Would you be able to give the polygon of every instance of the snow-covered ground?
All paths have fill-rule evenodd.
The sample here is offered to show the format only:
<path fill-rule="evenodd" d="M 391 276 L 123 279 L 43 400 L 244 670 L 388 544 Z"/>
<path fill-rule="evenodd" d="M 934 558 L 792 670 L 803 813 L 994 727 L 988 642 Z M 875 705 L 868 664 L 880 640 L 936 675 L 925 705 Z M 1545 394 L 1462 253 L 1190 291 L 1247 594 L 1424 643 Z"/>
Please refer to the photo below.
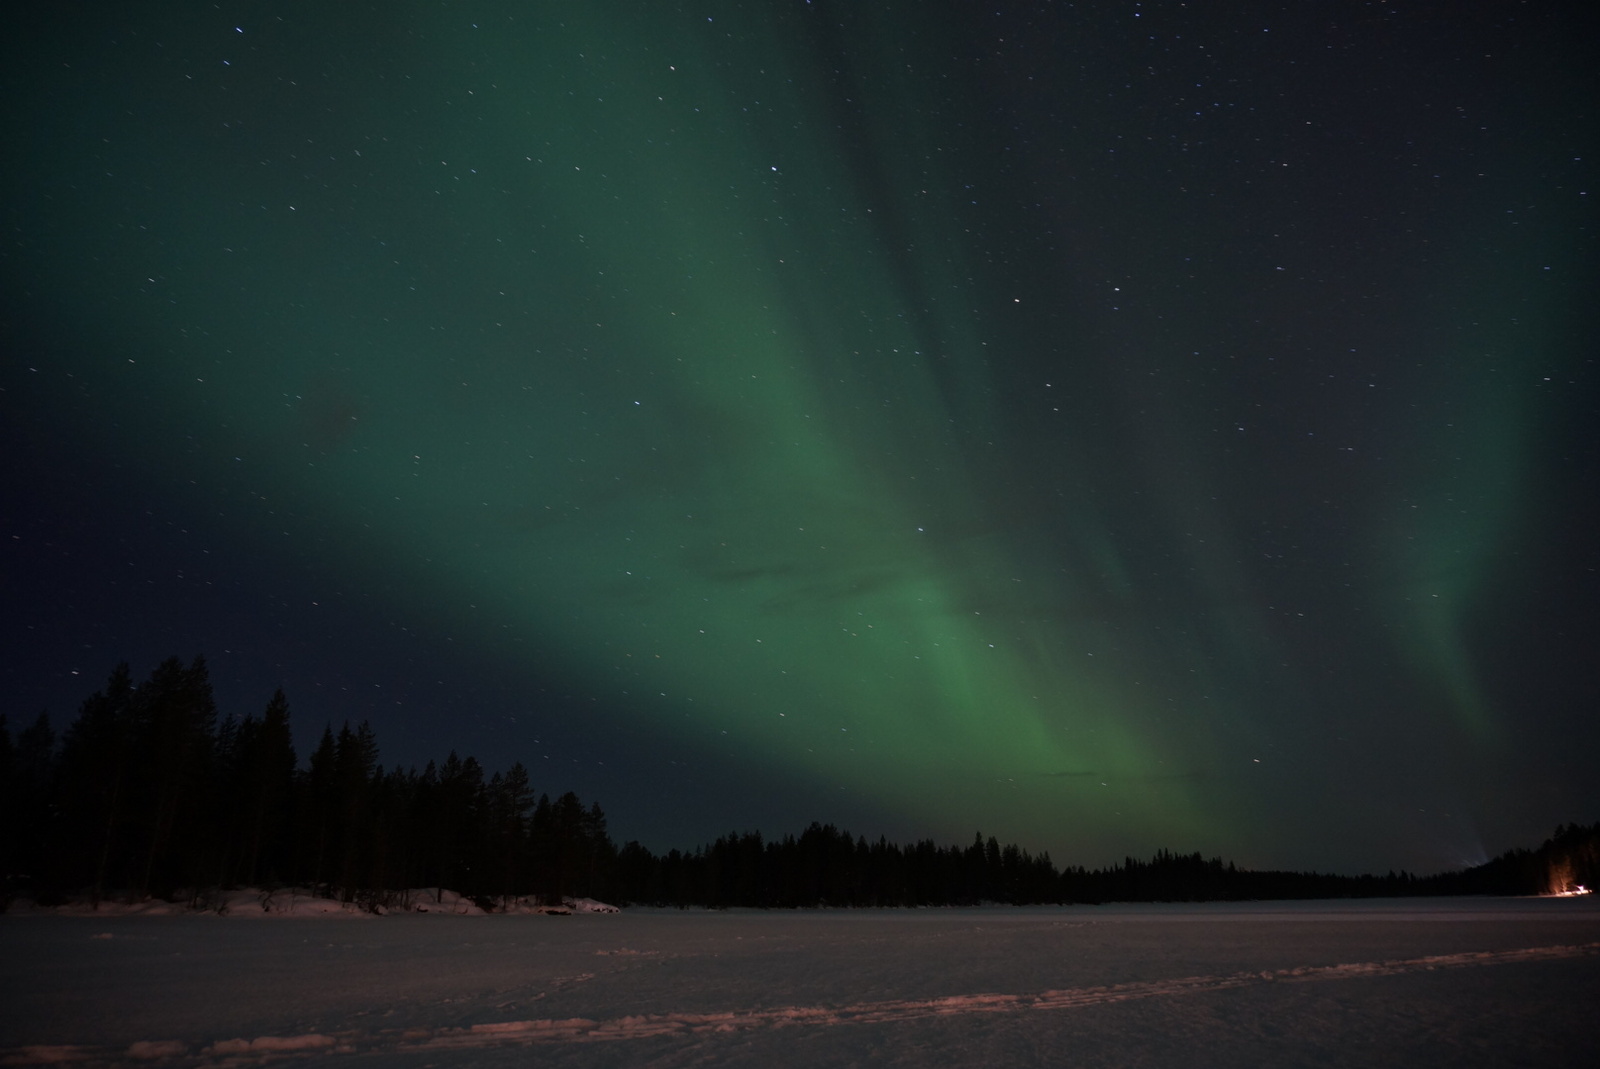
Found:
<path fill-rule="evenodd" d="M 511 915 L 593 913 L 617 913 L 617 907 L 588 898 L 566 898 L 560 906 L 546 905 L 529 896 L 495 899 L 489 912 L 454 890 L 442 888 L 417 888 L 386 894 L 381 902 L 351 902 L 315 895 L 303 888 L 275 889 L 240 888 L 223 891 L 208 891 L 193 898 L 175 902 L 157 899 L 108 899 L 95 903 L 82 899 L 58 906 L 39 907 L 26 900 L 13 904 L 13 913 L 96 917 L 214 915 L 248 919 L 285 918 L 371 917 L 410 912 L 482 917 L 487 912 Z"/>
<path fill-rule="evenodd" d="M 608 1066 L 1235 1066 L 1600 1065 L 1600 904 L 1590 897 L 867 911 L 729 912 L 628 910 L 616 915 L 352 916 L 245 923 L 216 915 L 144 916 L 9 915 L 0 918 L 0 1064 L 111 1063 L 137 1065 Z"/>

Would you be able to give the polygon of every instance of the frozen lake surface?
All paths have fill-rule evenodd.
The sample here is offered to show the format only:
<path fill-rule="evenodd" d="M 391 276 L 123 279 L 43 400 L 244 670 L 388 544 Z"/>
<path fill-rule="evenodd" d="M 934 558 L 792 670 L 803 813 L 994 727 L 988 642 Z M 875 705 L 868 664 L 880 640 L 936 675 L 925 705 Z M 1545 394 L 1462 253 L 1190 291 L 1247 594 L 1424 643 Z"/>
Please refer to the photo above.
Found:
<path fill-rule="evenodd" d="M 106 918 L 18 914 L 0 919 L 0 1064 L 499 1066 L 1235 1066 L 1600 1065 L 1600 902 L 1578 899 L 1462 899 L 858 911 L 731 912 L 628 910 L 619 915 L 254 919 L 199 916 Z"/>

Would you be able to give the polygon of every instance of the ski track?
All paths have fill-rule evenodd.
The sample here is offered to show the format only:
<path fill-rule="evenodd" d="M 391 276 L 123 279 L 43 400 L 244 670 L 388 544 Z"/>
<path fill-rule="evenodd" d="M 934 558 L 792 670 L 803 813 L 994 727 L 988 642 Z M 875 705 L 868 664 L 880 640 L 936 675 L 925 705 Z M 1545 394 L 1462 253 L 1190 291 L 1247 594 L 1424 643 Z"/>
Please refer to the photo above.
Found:
<path fill-rule="evenodd" d="M 1566 959 L 1600 954 L 1600 942 L 1494 951 L 1470 952 L 1417 958 L 1190 977 L 1020 994 L 983 993 L 919 999 L 877 1001 L 833 1007 L 788 1007 L 708 1013 L 656 1014 L 597 1020 L 582 1018 L 524 1020 L 479 1024 L 464 1028 L 410 1029 L 230 1039 L 203 1044 L 174 1040 L 138 1041 L 123 1049 L 74 1045 L 36 1045 L 0 1050 L 0 1066 L 28 1066 L 77 1063 L 131 1065 L 245 1067 L 305 1055 L 411 1053 L 499 1048 L 540 1044 L 620 1041 L 665 1036 L 694 1036 L 773 1028 L 893 1023 L 970 1014 L 1054 1010 L 1233 989 L 1271 983 L 1301 983 L 1385 977 L 1433 970 Z"/>

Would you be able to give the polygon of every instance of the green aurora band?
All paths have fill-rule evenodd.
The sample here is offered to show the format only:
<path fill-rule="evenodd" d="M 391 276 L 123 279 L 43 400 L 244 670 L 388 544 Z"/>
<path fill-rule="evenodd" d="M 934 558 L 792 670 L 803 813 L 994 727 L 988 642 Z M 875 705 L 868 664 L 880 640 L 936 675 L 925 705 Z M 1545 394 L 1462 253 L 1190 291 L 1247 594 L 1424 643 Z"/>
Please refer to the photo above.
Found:
<path fill-rule="evenodd" d="M 857 10 L 848 29 L 817 30 L 800 4 L 687 14 L 652 4 L 583 3 L 480 18 L 452 10 L 330 43 L 284 20 L 246 28 L 225 76 L 210 61 L 222 24 L 172 33 L 208 72 L 185 85 L 180 55 L 97 152 L 138 176 L 147 200 L 79 191 L 88 231 L 111 234 L 100 279 L 64 254 L 48 287 L 114 293 L 136 273 L 146 295 L 172 286 L 175 299 L 117 306 L 109 333 L 156 340 L 132 359 L 119 347 L 90 373 L 113 396 L 167 396 L 173 406 L 128 417 L 130 434 L 168 441 L 220 481 L 240 479 L 352 568 L 387 577 L 399 614 L 427 612 L 487 650 L 538 649 L 537 666 L 627 717 L 628 729 L 868 800 L 920 832 L 968 836 L 973 826 L 1058 852 L 1220 842 L 1286 775 L 1262 763 L 1276 743 L 1259 709 L 1295 706 L 1334 720 L 1340 701 L 1372 699 L 1359 665 L 1397 660 L 1464 737 L 1493 740 L 1498 716 L 1475 676 L 1464 630 L 1518 506 L 1514 487 L 1532 444 L 1533 403 L 1504 389 L 1502 370 L 1534 357 L 1511 352 L 1462 376 L 1460 420 L 1437 448 L 1470 447 L 1467 461 L 1419 460 L 1339 519 L 1366 615 L 1358 628 L 1355 592 L 1313 623 L 1296 616 L 1294 598 L 1326 575 L 1272 578 L 1230 497 L 1251 496 L 1249 464 L 1216 429 L 1254 431 L 1228 383 L 1196 372 L 1168 392 L 1145 393 L 1158 349 L 1184 349 L 1179 327 L 1146 322 L 1116 340 L 1067 293 L 1122 274 L 1070 265 L 997 267 L 975 174 L 1005 133 L 991 131 L 960 35 Z M 1192 244 L 1226 240 L 1222 226 L 1172 209 L 1144 220 L 1114 215 L 1088 256 L 1132 265 L 1168 226 Z M 1059 130 L 1062 159 L 1103 151 L 1089 123 Z M 1114 346 L 1126 371 L 1073 373 L 1074 362 Z M 1084 181 L 1087 215 L 1116 201 L 1111 182 Z M 1230 311 L 1192 308 L 1192 321 L 1222 337 Z M 1134 445 L 1113 458 L 1098 444 L 1110 426 Z M 1326 517 L 1280 516 L 1303 535 Z M 89 108 L 78 123 L 90 141 L 103 134 Z"/>

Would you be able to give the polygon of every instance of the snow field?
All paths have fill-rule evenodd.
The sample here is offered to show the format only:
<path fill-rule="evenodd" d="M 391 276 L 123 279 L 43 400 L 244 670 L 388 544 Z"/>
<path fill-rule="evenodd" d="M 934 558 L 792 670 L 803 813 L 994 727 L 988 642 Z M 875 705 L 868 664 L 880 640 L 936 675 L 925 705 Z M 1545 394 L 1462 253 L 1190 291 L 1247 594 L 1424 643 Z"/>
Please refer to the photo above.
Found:
<path fill-rule="evenodd" d="M 1590 900 L 1457 900 L 1020 909 L 761 912 L 626 911 L 615 916 L 467 916 L 442 922 L 415 915 L 241 924 L 214 916 L 80 918 L 36 915 L 0 919 L 0 1064 L 639 1065 L 1220 1065 L 1259 1064 L 1398 1065 L 1597 1064 L 1593 1007 L 1600 1003 L 1600 912 Z"/>

